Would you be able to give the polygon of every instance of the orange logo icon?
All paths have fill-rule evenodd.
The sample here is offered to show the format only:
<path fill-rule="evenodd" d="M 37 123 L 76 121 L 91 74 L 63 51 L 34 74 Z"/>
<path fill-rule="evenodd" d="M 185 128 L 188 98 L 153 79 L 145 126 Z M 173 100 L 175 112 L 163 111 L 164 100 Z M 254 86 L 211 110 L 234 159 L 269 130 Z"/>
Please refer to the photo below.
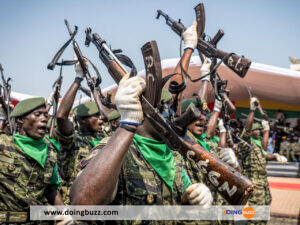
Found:
<path fill-rule="evenodd" d="M 243 209 L 243 216 L 248 219 L 250 219 L 254 217 L 255 216 L 255 212 L 253 208 L 251 207 L 247 207 Z"/>

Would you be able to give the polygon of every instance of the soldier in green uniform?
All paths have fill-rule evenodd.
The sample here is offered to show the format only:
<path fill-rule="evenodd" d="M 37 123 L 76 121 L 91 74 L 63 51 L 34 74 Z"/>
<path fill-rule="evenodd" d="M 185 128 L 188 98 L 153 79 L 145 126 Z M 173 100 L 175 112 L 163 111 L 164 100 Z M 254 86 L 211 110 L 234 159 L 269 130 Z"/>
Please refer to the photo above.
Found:
<path fill-rule="evenodd" d="M 57 156 L 52 145 L 46 143 L 43 139 L 46 133 L 46 127 L 48 119 L 48 112 L 46 108 L 45 99 L 40 97 L 23 100 L 17 105 L 11 114 L 11 117 L 16 119 L 19 129 L 19 133 L 12 136 L 8 136 L 2 131 L 0 135 L 0 159 L 1 163 L 0 170 L 0 222 L 28 224 L 36 224 L 33 222 L 29 222 L 29 211 L 30 205 L 44 205 L 49 204 L 62 205 L 63 201 L 57 189 L 60 185 L 61 181 L 57 168 Z"/>
<path fill-rule="evenodd" d="M 106 137 L 107 136 L 111 136 L 119 126 L 120 124 L 120 113 L 116 110 L 112 110 L 107 116 L 107 118 L 108 122 L 104 123 L 103 127 L 103 131 Z"/>
<path fill-rule="evenodd" d="M 184 203 L 203 205 L 207 206 L 211 204 L 212 198 L 209 189 L 203 184 L 192 184 L 184 168 L 184 163 L 181 156 L 178 152 L 171 150 L 163 141 L 147 119 L 143 120 L 143 112 L 139 97 L 145 87 L 145 82 L 142 78 L 138 77 L 129 78 L 129 73 L 120 81 L 117 93 L 115 97 L 115 103 L 121 115 L 121 125 L 112 136 L 107 144 L 101 149 L 100 153 L 97 151 L 93 152 L 93 160 L 81 163 L 85 168 L 72 185 L 71 192 L 72 205 L 101 205 L 105 204 L 126 205 L 171 205 L 182 204 L 183 199 L 187 199 Z M 191 46 L 185 49 L 183 57 L 187 54 L 191 55 L 192 51 L 196 46 L 197 42 L 197 36 L 193 37 L 191 33 L 196 34 L 196 23 L 193 26 L 185 31 L 184 37 L 185 43 L 192 42 Z M 134 221 L 138 223 L 164 224 L 166 222 L 160 221 Z M 169 221 L 170 224 L 176 222 Z M 126 223 L 130 221 L 122 221 Z"/>
<path fill-rule="evenodd" d="M 276 160 L 282 163 L 286 163 L 286 158 L 276 153 L 274 154 L 267 153 L 267 148 L 269 136 L 269 130 L 270 130 L 268 122 L 264 120 L 262 121 L 262 125 L 258 123 L 253 123 L 254 113 L 259 103 L 258 99 L 253 96 L 250 100 L 250 113 L 248 116 L 245 128 L 242 133 L 241 138 L 250 144 L 254 148 L 250 149 L 244 146 L 239 148 L 241 154 L 242 168 L 242 174 L 251 179 L 253 183 L 255 183 L 257 187 L 254 190 L 251 195 L 248 202 L 249 205 L 270 205 L 271 201 L 271 195 L 267 178 L 267 171 L 266 167 L 267 161 L 272 160 Z M 251 221 L 246 224 L 266 224 L 266 221 Z M 261 135 L 262 130 L 262 137 Z"/>
<path fill-rule="evenodd" d="M 67 204 L 69 201 L 68 197 L 69 189 L 77 175 L 79 171 L 77 167 L 80 161 L 82 160 L 90 153 L 91 149 L 97 145 L 103 137 L 102 130 L 102 124 L 105 117 L 101 115 L 95 102 L 91 101 L 79 105 L 73 109 L 73 113 L 79 125 L 79 132 L 75 131 L 73 124 L 69 119 L 69 115 L 77 92 L 84 75 L 81 66 L 77 62 L 75 66 L 76 76 L 75 80 L 63 98 L 57 113 L 56 120 L 57 118 L 57 126 L 56 133 L 60 144 L 61 150 L 59 156 L 59 160 L 63 162 L 62 169 L 63 177 L 68 186 L 63 188 L 68 191 L 65 194 L 64 202 Z"/>

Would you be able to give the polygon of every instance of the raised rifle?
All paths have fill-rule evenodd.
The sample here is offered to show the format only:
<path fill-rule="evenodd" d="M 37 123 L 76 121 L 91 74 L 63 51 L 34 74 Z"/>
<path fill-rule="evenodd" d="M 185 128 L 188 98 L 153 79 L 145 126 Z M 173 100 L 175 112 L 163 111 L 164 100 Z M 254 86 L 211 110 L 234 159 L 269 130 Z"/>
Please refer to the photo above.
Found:
<path fill-rule="evenodd" d="M 4 70 L 1 64 L 0 63 L 1 80 L 2 78 L 3 88 L 3 93 L 2 104 L 4 108 L 6 111 L 6 115 L 9 123 L 10 129 L 10 133 L 13 134 L 14 134 L 14 125 L 10 117 L 11 110 L 10 106 L 11 104 L 10 100 L 11 86 L 9 82 L 11 81 L 11 79 L 10 77 L 6 80 L 3 72 Z"/>
<path fill-rule="evenodd" d="M 69 24 L 67 20 L 64 20 L 70 36 L 70 38 L 60 49 L 55 55 L 51 62 L 49 63 L 47 68 L 53 70 L 55 66 L 55 65 L 59 65 L 61 64 L 57 63 L 60 57 L 71 42 L 72 42 L 74 52 L 75 52 L 78 61 L 79 62 L 82 69 L 88 85 L 91 91 L 93 97 L 96 103 L 100 113 L 105 116 L 105 112 L 104 112 L 102 104 L 106 102 L 109 102 L 109 100 L 106 100 L 106 97 L 102 95 L 101 91 L 99 92 L 100 87 L 98 86 L 101 82 L 101 77 L 99 72 L 95 65 L 88 59 L 82 55 L 82 53 L 75 39 L 78 29 L 77 25 L 72 33 Z M 85 59 L 89 61 L 95 71 L 97 75 L 97 78 L 95 79 L 92 78 L 90 73 L 84 61 Z M 63 65 L 72 65 L 76 63 L 77 61 L 64 61 L 67 62 Z M 109 107 L 109 104 L 105 106 Z"/>
<path fill-rule="evenodd" d="M 255 107 L 256 105 L 261 115 L 265 120 L 269 121 L 269 118 L 265 112 L 262 108 L 260 104 L 261 103 L 255 102 Z M 253 96 L 250 88 L 245 85 L 245 89 L 246 88 L 250 98 L 250 100 Z"/>
<path fill-rule="evenodd" d="M 269 122 L 270 128 L 274 129 L 278 129 L 288 134 L 292 133 L 293 132 L 293 128 L 288 127 L 284 126 L 282 126 L 278 125 L 278 120 L 269 120 Z M 260 123 L 262 123 L 262 119 L 261 119 L 254 117 L 254 121 Z M 241 113 L 241 115 L 247 118 L 248 116 L 247 114 L 243 113 Z"/>
<path fill-rule="evenodd" d="M 52 101 L 53 103 L 53 112 L 51 120 L 50 125 L 49 137 L 52 138 L 54 137 L 55 124 L 57 111 L 58 107 L 59 100 L 61 87 L 62 83 L 62 79 L 63 79 L 62 73 L 63 65 L 60 65 L 60 71 L 59 75 L 57 79 L 54 83 L 52 87 L 53 88 L 55 88 L 55 90 Z M 63 64 L 63 59 L 62 62 Z"/>
<path fill-rule="evenodd" d="M 219 49 L 215 48 L 214 43 L 218 42 L 218 39 L 223 36 L 220 32 L 209 42 L 205 40 L 204 41 L 205 35 L 203 35 L 204 26 L 202 24 L 202 29 L 197 29 L 198 32 L 202 32 L 202 34 L 198 35 L 198 39 L 197 50 L 207 57 L 212 58 L 217 58 L 222 60 L 229 68 L 235 72 L 238 76 L 243 77 L 245 76 L 251 64 L 250 60 L 242 56 L 242 58 L 234 53 L 228 53 Z M 161 10 L 157 10 L 157 20 L 161 15 L 166 19 L 166 24 L 170 26 L 173 31 L 181 37 L 186 28 L 182 23 L 180 19 L 176 21 L 166 14 Z M 196 14 L 203 18 L 204 14 L 204 7 L 195 7 Z M 198 11 L 202 10 L 202 14 L 197 13 L 197 9 Z M 200 21 L 197 19 L 198 22 L 202 22 Z M 201 20 L 204 22 L 206 21 Z"/>
<path fill-rule="evenodd" d="M 142 106 L 145 117 L 149 120 L 151 124 L 161 136 L 164 141 L 171 149 L 178 150 L 185 158 L 195 162 L 217 190 L 230 204 L 235 205 L 245 204 L 254 188 L 254 184 L 247 178 L 234 169 L 222 162 L 215 156 L 202 148 L 199 144 L 190 139 L 185 133 L 188 125 L 200 117 L 200 112 L 195 106 L 181 116 L 181 119 L 172 117 L 174 116 L 168 113 L 164 105 L 160 100 L 162 87 L 162 73 L 158 49 L 155 40 L 145 44 L 142 49 L 146 71 L 146 89 L 144 93 L 141 97 Z M 101 61 L 107 66 L 109 72 L 118 84 L 122 77 L 128 73 L 125 67 L 121 64 L 119 60 L 107 46 L 105 41 L 96 33 L 92 34 L 89 27 L 86 32 L 86 43 L 87 47 L 92 42 L 98 50 Z"/>

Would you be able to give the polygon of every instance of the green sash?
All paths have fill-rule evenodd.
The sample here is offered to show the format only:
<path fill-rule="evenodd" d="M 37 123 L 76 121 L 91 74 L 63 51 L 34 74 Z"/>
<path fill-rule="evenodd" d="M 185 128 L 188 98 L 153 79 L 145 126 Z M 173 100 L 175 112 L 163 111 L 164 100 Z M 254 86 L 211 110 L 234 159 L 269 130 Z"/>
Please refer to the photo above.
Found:
<path fill-rule="evenodd" d="M 262 149 L 262 144 L 261 143 L 262 137 L 259 136 L 259 140 L 252 137 L 251 138 L 251 139 L 255 144 L 257 146 L 261 149 Z"/>
<path fill-rule="evenodd" d="M 97 146 L 100 142 L 101 140 L 97 138 L 91 137 L 93 138 L 89 140 L 89 142 L 93 147 Z"/>
<path fill-rule="evenodd" d="M 47 156 L 47 146 L 46 142 L 42 139 L 38 139 L 38 140 L 28 137 L 17 134 L 14 135 L 14 140 L 18 147 L 26 154 L 37 161 L 40 165 L 44 168 Z"/>
<path fill-rule="evenodd" d="M 45 135 L 45 136 L 48 141 L 51 142 L 51 143 L 55 148 L 58 152 L 60 150 L 60 146 L 58 141 L 55 139 L 50 138 L 48 134 Z"/>
<path fill-rule="evenodd" d="M 264 139 L 260 136 L 259 135 L 259 140 L 255 139 L 256 138 L 251 137 L 251 139 L 255 144 L 255 145 L 261 149 L 264 156 L 267 156 L 267 152 L 263 149 L 261 142 L 262 139 Z"/>
<path fill-rule="evenodd" d="M 211 139 L 210 139 L 212 142 L 218 144 L 220 140 L 220 138 L 216 136 L 215 136 Z"/>
<path fill-rule="evenodd" d="M 163 141 L 159 141 L 151 139 L 135 134 L 133 140 L 133 141 L 137 146 L 146 160 L 153 168 L 164 181 L 170 189 L 172 192 L 173 190 L 173 184 L 175 177 L 175 170 L 174 157 L 172 151 Z"/>
<path fill-rule="evenodd" d="M 203 133 L 203 134 L 199 136 L 194 134 L 194 136 L 202 147 L 206 150 L 210 152 L 210 148 L 208 143 L 207 142 L 207 141 L 203 138 L 208 137 L 206 133 Z"/>

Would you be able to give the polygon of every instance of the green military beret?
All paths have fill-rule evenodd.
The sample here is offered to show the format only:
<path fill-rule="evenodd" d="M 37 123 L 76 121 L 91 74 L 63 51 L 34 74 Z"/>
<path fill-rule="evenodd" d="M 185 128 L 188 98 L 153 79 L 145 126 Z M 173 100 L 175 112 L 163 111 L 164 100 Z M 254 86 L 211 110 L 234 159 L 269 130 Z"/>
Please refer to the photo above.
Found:
<path fill-rule="evenodd" d="M 190 106 L 195 106 L 197 104 L 197 100 L 193 98 L 189 98 L 191 99 L 186 99 L 182 101 L 181 105 L 181 109 L 182 113 L 186 112 L 188 108 L 192 107 Z"/>
<path fill-rule="evenodd" d="M 252 127 L 252 131 L 255 130 L 259 129 L 263 129 L 262 125 L 260 123 L 254 122 L 256 123 L 253 123 Z"/>
<path fill-rule="evenodd" d="M 41 106 L 46 106 L 45 98 L 41 97 L 34 97 L 36 98 L 32 98 L 26 99 L 24 100 L 19 102 L 14 109 L 10 115 L 10 117 L 19 117 L 27 114 L 37 108 Z"/>
<path fill-rule="evenodd" d="M 116 110 L 113 110 L 113 111 L 109 113 L 107 117 L 108 121 L 110 121 L 115 120 L 121 117 L 120 113 Z"/>
<path fill-rule="evenodd" d="M 79 105 L 73 109 L 73 114 L 80 117 L 84 117 L 91 116 L 95 114 L 99 113 L 99 111 L 97 105 L 94 101 L 90 101 Z"/>
<path fill-rule="evenodd" d="M 172 95 L 167 89 L 163 88 L 162 90 L 161 97 L 161 101 L 165 101 L 163 102 L 168 103 L 172 100 Z"/>

